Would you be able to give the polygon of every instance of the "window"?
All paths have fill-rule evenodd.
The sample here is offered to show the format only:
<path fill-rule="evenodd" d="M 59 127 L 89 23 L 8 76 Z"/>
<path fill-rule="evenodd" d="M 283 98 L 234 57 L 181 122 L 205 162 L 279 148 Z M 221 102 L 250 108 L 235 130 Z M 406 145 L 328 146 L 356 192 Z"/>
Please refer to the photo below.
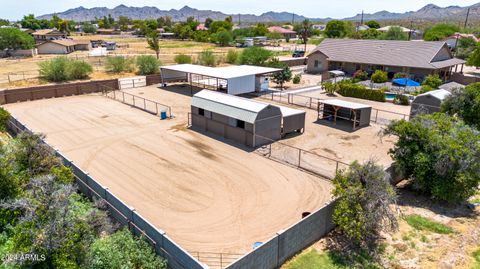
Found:
<path fill-rule="evenodd" d="M 202 116 L 206 115 L 205 114 L 205 110 L 201 108 L 198 109 L 198 114 Z"/>
<path fill-rule="evenodd" d="M 237 120 L 236 125 L 237 128 L 241 128 L 244 129 L 245 127 L 245 122 L 241 120 Z"/>
<path fill-rule="evenodd" d="M 319 64 L 319 61 L 317 60 L 315 60 L 314 65 L 315 68 L 318 68 Z"/>

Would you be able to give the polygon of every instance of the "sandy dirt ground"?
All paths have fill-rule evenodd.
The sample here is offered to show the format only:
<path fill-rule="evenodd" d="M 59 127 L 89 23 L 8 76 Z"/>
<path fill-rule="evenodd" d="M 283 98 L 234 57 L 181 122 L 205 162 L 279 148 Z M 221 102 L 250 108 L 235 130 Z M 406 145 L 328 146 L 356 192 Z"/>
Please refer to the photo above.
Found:
<path fill-rule="evenodd" d="M 104 97 L 93 95 L 40 100 L 6 105 L 7 110 L 34 131 L 46 134 L 46 140 L 110 190 L 189 251 L 243 253 L 251 249 L 253 242 L 265 242 L 276 233 L 300 220 L 302 212 L 316 210 L 330 200 L 331 183 L 271 160 L 237 146 L 186 128 L 186 113 L 179 108 L 185 107 L 184 100 L 189 100 L 189 96 L 176 94 L 170 99 L 164 97 L 161 103 L 173 103 L 174 119 L 161 121 L 157 117 Z"/>
<path fill-rule="evenodd" d="M 393 137 L 387 137 L 381 138 L 377 135 L 382 129 L 381 125 L 372 124 L 371 126 L 352 131 L 351 126 L 340 122 L 335 127 L 327 121 L 322 120 L 318 121 L 316 110 L 301 108 L 291 106 L 295 108 L 307 111 L 305 132 L 301 135 L 290 135 L 281 141 L 281 143 L 303 149 L 310 152 L 346 163 L 350 163 L 355 160 L 361 161 L 365 161 L 369 159 L 374 159 L 386 167 L 392 163 L 392 158 L 388 155 L 388 151 L 392 146 L 395 141 Z M 173 115 L 185 122 L 187 121 L 187 115 L 190 110 L 190 87 L 187 85 L 173 85 L 166 88 L 161 89 L 154 86 L 125 90 L 128 92 L 155 101 L 166 104 L 172 104 Z M 309 163 L 315 163 L 313 169 L 315 171 L 321 170 L 321 174 L 334 175 L 336 163 L 328 161 L 325 159 L 305 154 L 301 156 L 306 165 Z M 273 149 L 279 151 L 273 153 L 281 159 L 295 162 L 298 158 L 298 153 L 292 148 L 288 148 L 281 145 L 276 145 Z M 256 99 L 263 102 L 272 102 L 264 99 Z M 273 102 L 274 104 L 285 105 Z"/>

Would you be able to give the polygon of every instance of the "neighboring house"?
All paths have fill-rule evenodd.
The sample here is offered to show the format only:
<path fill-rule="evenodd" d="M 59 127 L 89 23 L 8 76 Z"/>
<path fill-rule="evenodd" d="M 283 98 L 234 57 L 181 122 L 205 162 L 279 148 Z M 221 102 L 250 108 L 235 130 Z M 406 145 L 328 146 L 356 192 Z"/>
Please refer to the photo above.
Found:
<path fill-rule="evenodd" d="M 382 70 L 388 73 L 389 78 L 393 78 L 394 73 L 405 72 L 414 80 L 421 81 L 429 74 L 437 74 L 444 80 L 449 79 L 452 73 L 459 71 L 457 66 L 461 65 L 460 72 L 463 72 L 463 67 L 465 61 L 454 57 L 445 42 L 405 41 L 379 40 L 332 39 L 325 39 L 308 57 L 307 72 L 312 73 L 327 73 L 332 70 L 340 70 L 344 72 L 348 75 L 352 75 L 358 70 L 364 70 L 371 74 L 376 70 Z"/>
<path fill-rule="evenodd" d="M 74 52 L 76 43 L 72 40 L 68 39 L 63 39 L 61 40 L 53 40 L 47 41 L 41 44 L 37 45 L 38 54 L 68 54 Z"/>
<path fill-rule="evenodd" d="M 370 27 L 366 25 L 359 25 L 355 27 L 356 31 L 364 31 L 370 29 Z"/>
<path fill-rule="evenodd" d="M 268 28 L 268 31 L 271 33 L 278 33 L 282 34 L 284 38 L 289 39 L 291 39 L 296 38 L 297 34 L 295 31 L 288 29 L 283 28 L 278 26 L 272 26 Z"/>
<path fill-rule="evenodd" d="M 402 31 L 406 33 L 411 32 L 411 29 L 406 28 L 401 26 L 397 26 L 393 25 L 395 26 L 388 26 L 382 27 L 378 29 L 377 30 L 381 32 L 387 32 L 391 29 L 389 28 L 395 27 L 399 27 Z"/>
<path fill-rule="evenodd" d="M 422 114 L 432 114 L 436 112 L 440 112 L 442 103 L 444 99 L 451 95 L 451 93 L 444 89 L 440 89 L 431 91 L 418 95 L 414 100 L 411 105 L 410 119 Z"/>
<path fill-rule="evenodd" d="M 473 34 L 455 33 L 455 34 L 447 38 L 445 41 L 449 47 L 449 48 L 453 49 L 456 48 L 457 42 L 457 40 L 465 38 L 470 38 L 474 40 L 474 41 L 478 43 L 480 40 Z"/>
<path fill-rule="evenodd" d="M 120 35 L 121 33 L 121 31 L 117 29 L 106 29 L 100 28 L 98 29 L 97 29 L 96 33 L 99 35 Z"/>
<path fill-rule="evenodd" d="M 196 31 L 208 31 L 208 28 L 204 25 L 206 24 L 199 24 L 198 26 L 197 24 Z"/>
<path fill-rule="evenodd" d="M 74 40 L 75 45 L 74 46 L 74 50 L 77 51 L 90 51 L 92 49 L 92 45 L 90 40 Z"/>
<path fill-rule="evenodd" d="M 67 34 L 57 30 L 53 29 L 42 29 L 44 30 L 39 30 L 32 33 L 33 36 L 37 44 L 38 43 L 42 43 L 47 41 L 54 40 L 65 39 L 67 36 Z"/>
<path fill-rule="evenodd" d="M 316 24 L 312 25 L 312 28 L 317 30 L 324 31 L 326 27 L 326 25 L 324 24 Z"/>

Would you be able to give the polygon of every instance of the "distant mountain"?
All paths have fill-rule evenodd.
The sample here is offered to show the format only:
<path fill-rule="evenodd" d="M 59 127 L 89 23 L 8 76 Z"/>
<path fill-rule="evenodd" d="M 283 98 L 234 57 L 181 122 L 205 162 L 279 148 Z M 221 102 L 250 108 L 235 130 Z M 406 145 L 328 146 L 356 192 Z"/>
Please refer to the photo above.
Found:
<path fill-rule="evenodd" d="M 242 22 L 258 22 L 281 21 L 292 21 L 293 13 L 283 12 L 269 12 L 259 15 L 259 16 L 251 14 L 226 14 L 218 11 L 206 10 L 200 10 L 186 6 L 178 10 L 174 9 L 166 10 L 161 10 L 156 7 L 128 7 L 124 5 L 120 5 L 112 9 L 104 7 L 97 7 L 88 9 L 83 7 L 74 8 L 57 14 L 60 18 L 81 22 L 84 21 L 90 21 L 96 18 L 101 18 L 110 14 L 112 17 L 117 18 L 121 16 L 126 16 L 132 19 L 156 19 L 162 16 L 170 16 L 175 21 L 184 21 L 189 17 L 193 16 L 200 21 L 203 21 L 207 18 L 211 18 L 214 20 L 222 20 L 228 16 L 232 16 L 235 22 L 241 21 Z M 51 19 L 54 14 L 47 14 L 38 17 L 41 19 Z M 295 15 L 295 20 L 297 21 L 307 19 L 303 16 Z"/>
<path fill-rule="evenodd" d="M 56 14 L 61 18 L 80 22 L 93 20 L 97 18 L 101 18 L 110 14 L 115 18 L 122 16 L 126 16 L 132 19 L 156 19 L 162 16 L 170 16 L 175 21 L 184 21 L 189 17 L 193 16 L 200 21 L 204 21 L 207 17 L 215 20 L 222 20 L 228 16 L 232 16 L 236 23 L 239 21 L 248 23 L 257 22 L 288 22 L 293 20 L 293 14 L 288 12 L 267 12 L 260 15 L 248 14 L 227 14 L 219 11 L 205 10 L 200 10 L 186 6 L 180 9 L 161 10 L 156 7 L 128 7 L 124 5 L 120 5 L 112 9 L 104 7 L 87 8 L 79 7 Z M 364 14 L 364 20 L 377 20 L 381 21 L 390 20 L 459 20 L 464 18 L 469 7 L 452 6 L 446 7 L 440 7 L 434 4 L 430 4 L 416 11 L 412 11 L 404 13 L 397 13 L 386 11 L 381 11 L 371 14 Z M 471 20 L 480 18 L 480 3 L 470 6 L 470 16 Z M 361 14 L 357 14 L 356 16 L 347 18 L 344 20 L 361 21 Z M 54 14 L 48 14 L 38 17 L 41 19 L 51 19 Z M 309 18 L 315 21 L 326 21 L 331 20 L 331 18 Z M 294 15 L 295 21 L 300 21 L 307 18 L 300 15 Z"/>
<path fill-rule="evenodd" d="M 467 7 L 454 6 L 444 7 L 443 8 L 433 4 L 429 4 L 422 8 L 417 11 L 412 11 L 404 13 L 394 13 L 386 11 L 382 11 L 371 14 L 364 14 L 363 17 L 364 21 L 369 20 L 438 20 L 463 20 L 467 13 L 467 9 L 470 8 L 470 18 L 478 20 L 480 13 L 480 2 L 471 6 Z M 345 20 L 360 21 L 362 15 L 358 13 L 355 17 L 345 18 Z"/>

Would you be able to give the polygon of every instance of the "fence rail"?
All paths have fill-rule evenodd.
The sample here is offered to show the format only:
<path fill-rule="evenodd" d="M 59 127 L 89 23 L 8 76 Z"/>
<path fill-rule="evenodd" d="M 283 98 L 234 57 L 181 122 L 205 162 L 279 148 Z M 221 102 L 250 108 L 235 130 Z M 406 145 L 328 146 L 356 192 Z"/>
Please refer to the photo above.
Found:
<path fill-rule="evenodd" d="M 127 205 L 87 173 L 81 170 L 73 161 L 69 160 L 57 150 L 53 148 L 47 143 L 42 141 L 51 148 L 55 155 L 61 159 L 64 165 L 71 168 L 80 191 L 92 200 L 97 199 L 104 201 L 106 205 L 111 217 L 121 224 L 127 226 L 133 234 L 144 237 L 153 247 L 157 254 L 167 259 L 169 268 L 176 269 L 201 269 L 206 268 L 202 264 L 168 237 L 165 232 L 159 230 L 151 224 L 132 208 Z M 14 136 L 22 132 L 34 133 L 28 128 L 12 116 L 9 120 L 8 124 L 9 130 Z"/>
<path fill-rule="evenodd" d="M 103 85 L 102 86 L 102 95 L 106 97 L 123 103 L 155 115 L 160 115 L 161 112 L 166 112 L 168 118 L 173 118 L 171 107 L 157 102 L 119 90 Z"/>
<path fill-rule="evenodd" d="M 300 94 L 288 93 L 284 93 L 272 91 L 257 93 L 251 93 L 248 95 L 272 101 L 285 104 L 294 105 L 310 109 L 317 109 L 319 103 L 322 103 L 323 99 L 315 97 L 305 96 Z M 380 109 L 372 108 L 372 116 L 370 121 L 375 123 L 385 125 L 389 124 L 393 120 L 409 119 L 409 115 Z"/>

